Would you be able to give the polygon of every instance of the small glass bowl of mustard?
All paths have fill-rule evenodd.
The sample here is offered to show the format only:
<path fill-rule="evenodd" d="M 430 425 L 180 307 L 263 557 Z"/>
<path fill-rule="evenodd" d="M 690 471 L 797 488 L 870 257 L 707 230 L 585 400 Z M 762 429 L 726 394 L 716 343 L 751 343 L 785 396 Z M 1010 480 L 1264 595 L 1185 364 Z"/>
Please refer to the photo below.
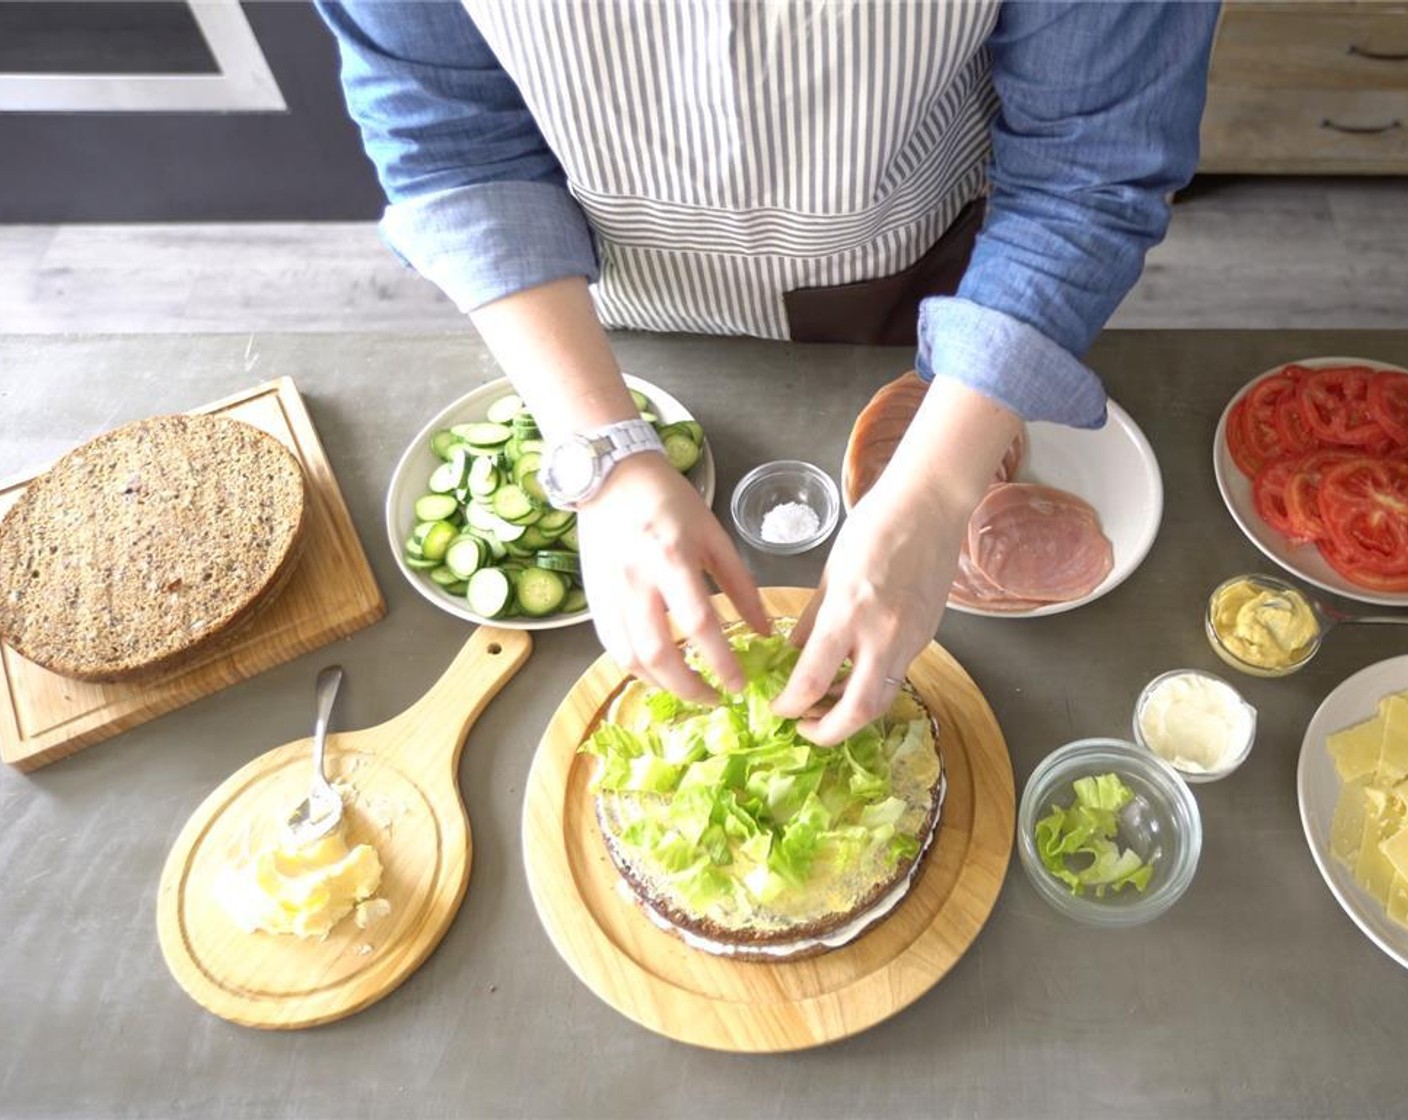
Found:
<path fill-rule="evenodd" d="M 1224 581 L 1210 594 L 1205 619 L 1205 630 L 1213 650 L 1229 665 L 1247 674 L 1263 677 L 1280 677 L 1298 671 L 1317 654 L 1327 626 L 1315 603 L 1301 590 L 1289 582 L 1263 574 L 1243 574 Z"/>

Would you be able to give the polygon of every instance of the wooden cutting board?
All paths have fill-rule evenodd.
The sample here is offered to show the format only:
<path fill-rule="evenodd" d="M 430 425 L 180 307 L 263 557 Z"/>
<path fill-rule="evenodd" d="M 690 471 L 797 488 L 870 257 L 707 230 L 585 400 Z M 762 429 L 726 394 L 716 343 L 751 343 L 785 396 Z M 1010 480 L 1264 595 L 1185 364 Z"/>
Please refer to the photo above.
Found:
<path fill-rule="evenodd" d="M 158 895 L 158 933 L 163 954 L 178 983 L 199 1003 L 220 1017 L 252 1027 L 286 1029 L 318 1025 L 356 1012 L 393 990 L 430 954 L 456 916 L 468 884 L 472 853 L 469 821 L 458 785 L 458 763 L 469 729 L 493 697 L 527 659 L 533 644 L 527 632 L 479 627 L 436 684 L 408 710 L 375 728 L 328 735 L 326 760 L 331 778 L 352 791 L 345 795 L 348 844 L 372 843 L 384 867 L 378 896 L 390 903 L 390 914 L 363 930 L 349 916 L 320 941 L 240 930 L 220 906 L 212 884 L 232 859 L 276 836 L 289 812 L 306 795 L 311 774 L 311 739 L 303 739 L 263 754 L 230 777 L 201 804 L 178 836 L 163 870 Z"/>
<path fill-rule="evenodd" d="M 21 770 L 35 769 L 363 628 L 385 615 L 386 607 L 311 419 L 292 379 L 284 377 L 194 411 L 227 415 L 245 421 L 275 436 L 295 454 L 303 467 L 308 489 L 308 522 L 299 562 L 283 592 L 247 627 L 235 635 L 219 656 L 190 668 L 176 669 L 143 683 L 96 684 L 63 678 L 26 660 L 0 643 L 0 759 Z M 0 485 L 0 516 L 14 503 L 38 471 Z"/>
<path fill-rule="evenodd" d="M 597 824 L 589 783 L 596 760 L 575 753 L 627 677 L 609 657 L 599 658 L 575 684 L 553 717 L 535 755 L 525 796 L 523 838 L 529 885 L 540 918 L 562 958 L 596 995 L 639 1024 L 670 1038 L 720 1050 L 743 1052 L 788 1051 L 814 1046 L 852 1035 L 891 1016 L 923 995 L 950 970 L 977 935 L 996 902 L 1011 852 L 1015 816 L 1014 781 L 1006 746 L 994 716 L 973 681 L 943 648 L 931 642 L 908 669 L 908 679 L 936 717 L 948 786 L 937 836 L 915 885 L 897 909 L 851 945 L 812 958 L 775 964 L 735 962 L 694 950 L 655 926 L 624 896 Z M 797 617 L 813 592 L 804 589 L 764 588 L 763 601 L 771 617 Z M 727 600 L 716 596 L 715 607 L 727 620 L 738 617 Z"/>

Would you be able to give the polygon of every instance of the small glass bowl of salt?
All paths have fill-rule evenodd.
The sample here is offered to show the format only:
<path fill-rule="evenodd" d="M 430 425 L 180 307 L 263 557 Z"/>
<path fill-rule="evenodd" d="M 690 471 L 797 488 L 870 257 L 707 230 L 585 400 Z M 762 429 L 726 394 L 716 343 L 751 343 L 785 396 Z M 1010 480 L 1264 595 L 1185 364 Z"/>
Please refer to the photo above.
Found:
<path fill-rule="evenodd" d="M 744 476 L 734 490 L 731 501 L 732 518 L 739 533 L 750 546 L 764 552 L 781 555 L 794 555 L 810 550 L 827 539 L 838 524 L 841 503 L 837 485 L 831 477 L 815 465 L 800 460 L 779 460 L 760 465 Z"/>

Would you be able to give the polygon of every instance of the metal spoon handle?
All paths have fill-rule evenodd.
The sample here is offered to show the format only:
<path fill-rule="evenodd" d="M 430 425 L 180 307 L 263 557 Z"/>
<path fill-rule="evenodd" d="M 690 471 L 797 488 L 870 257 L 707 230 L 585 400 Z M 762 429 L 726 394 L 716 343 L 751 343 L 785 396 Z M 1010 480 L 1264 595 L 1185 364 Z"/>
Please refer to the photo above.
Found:
<path fill-rule="evenodd" d="M 1340 622 L 1348 623 L 1393 624 L 1408 625 L 1408 615 L 1365 615 L 1361 616 L 1347 615 L 1339 619 Z"/>
<path fill-rule="evenodd" d="M 343 668 L 335 665 L 324 668 L 319 674 L 316 683 L 316 712 L 313 743 L 313 757 L 316 781 L 327 783 L 324 765 L 324 755 L 326 738 L 330 717 L 343 676 Z"/>

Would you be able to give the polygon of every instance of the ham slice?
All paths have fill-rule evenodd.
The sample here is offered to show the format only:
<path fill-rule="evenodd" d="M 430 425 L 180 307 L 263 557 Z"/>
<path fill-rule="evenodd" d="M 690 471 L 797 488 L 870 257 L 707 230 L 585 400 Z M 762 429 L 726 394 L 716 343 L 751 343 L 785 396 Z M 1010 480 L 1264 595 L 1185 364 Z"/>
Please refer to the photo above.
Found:
<path fill-rule="evenodd" d="M 1063 490 L 1029 483 L 1005 483 L 992 487 L 975 510 L 969 524 L 967 546 L 973 567 L 992 583 L 1014 598 L 1047 602 L 1062 602 L 1086 596 L 1098 586 L 1113 568 L 1113 549 L 1102 531 L 1097 512 L 1085 501 Z"/>
<path fill-rule="evenodd" d="M 859 415 L 852 429 L 845 453 L 843 469 L 847 501 L 852 506 L 874 485 L 891 459 L 924 399 L 928 385 L 915 371 L 910 371 L 879 389 Z M 1014 477 L 1025 455 L 1025 432 L 1020 429 L 995 471 L 995 481 L 1004 482 Z"/>
<path fill-rule="evenodd" d="M 987 578 L 974 564 L 965 537 L 960 552 L 957 572 L 948 596 L 949 603 L 984 611 L 1015 612 L 1030 610 L 1043 605 L 1041 601 L 1016 598 Z"/>
<path fill-rule="evenodd" d="M 847 501 L 853 506 L 874 485 L 889 462 L 923 401 L 928 385 L 915 371 L 910 371 L 879 389 L 858 416 L 848 440 L 843 467 Z"/>

